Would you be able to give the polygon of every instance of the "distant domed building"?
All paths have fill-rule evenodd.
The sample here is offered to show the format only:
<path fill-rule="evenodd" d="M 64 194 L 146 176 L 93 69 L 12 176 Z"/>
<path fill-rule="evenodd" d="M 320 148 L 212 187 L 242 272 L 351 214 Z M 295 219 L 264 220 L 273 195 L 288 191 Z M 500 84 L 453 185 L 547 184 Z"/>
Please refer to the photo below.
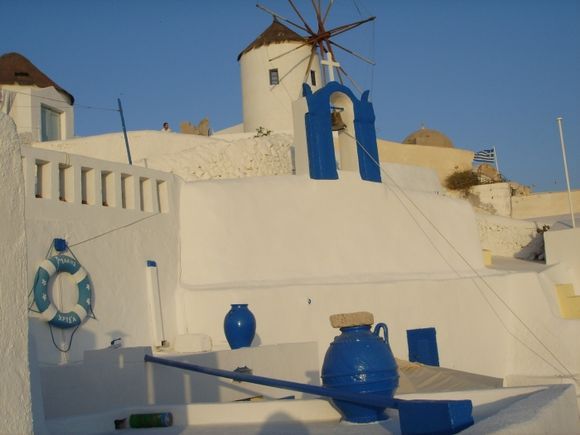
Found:
<path fill-rule="evenodd" d="M 454 144 L 446 135 L 439 131 L 421 126 L 421 128 L 407 136 L 403 141 L 404 144 L 421 145 L 436 147 L 447 148 L 454 148 Z"/>

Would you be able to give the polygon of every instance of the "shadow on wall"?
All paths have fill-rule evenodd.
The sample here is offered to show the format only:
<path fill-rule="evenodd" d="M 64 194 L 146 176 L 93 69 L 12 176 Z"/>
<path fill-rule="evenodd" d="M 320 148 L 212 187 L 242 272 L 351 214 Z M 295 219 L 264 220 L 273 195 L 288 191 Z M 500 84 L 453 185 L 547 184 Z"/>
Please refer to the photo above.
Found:
<path fill-rule="evenodd" d="M 531 241 L 518 252 L 513 256 L 516 258 L 531 261 L 538 261 L 545 262 L 545 252 L 544 233 L 549 230 L 550 227 L 544 224 L 543 228 L 537 228 L 537 235 L 533 237 Z"/>
<path fill-rule="evenodd" d="M 276 413 L 271 415 L 257 433 L 260 435 L 274 435 L 283 434 L 304 435 L 308 435 L 311 433 L 304 424 L 294 419 L 285 413 L 281 412 Z"/>
<path fill-rule="evenodd" d="M 74 360 L 81 360 L 83 349 L 93 349 L 96 345 L 96 340 L 95 335 L 84 327 L 84 322 L 74 333 L 74 328 L 68 329 L 60 329 L 52 326 L 52 334 L 50 325 L 43 318 L 30 318 L 29 319 L 29 340 L 34 341 L 38 363 L 44 365 L 49 364 L 51 365 L 63 363 Z M 66 350 L 70 348 L 69 352 L 62 352 L 58 349 Z"/>
<path fill-rule="evenodd" d="M 48 323 L 42 319 L 36 318 L 30 318 L 28 335 L 29 345 L 29 360 L 32 382 L 32 401 L 35 429 L 38 424 L 44 424 L 44 417 L 49 418 L 62 413 L 61 404 L 62 399 L 66 398 L 80 403 L 84 400 L 84 393 L 79 392 L 80 385 L 75 382 L 74 375 L 70 380 L 65 371 L 66 365 L 57 365 L 55 361 L 66 362 L 66 353 L 61 352 L 57 349 L 56 345 L 64 349 L 68 348 L 72 336 L 73 343 L 80 342 L 87 346 L 95 346 L 95 335 L 81 326 L 73 336 L 71 330 L 61 330 L 57 328 L 52 328 L 52 336 Z M 76 365 L 74 371 L 73 376 L 80 366 Z M 57 376 L 64 373 L 65 377 Z"/>

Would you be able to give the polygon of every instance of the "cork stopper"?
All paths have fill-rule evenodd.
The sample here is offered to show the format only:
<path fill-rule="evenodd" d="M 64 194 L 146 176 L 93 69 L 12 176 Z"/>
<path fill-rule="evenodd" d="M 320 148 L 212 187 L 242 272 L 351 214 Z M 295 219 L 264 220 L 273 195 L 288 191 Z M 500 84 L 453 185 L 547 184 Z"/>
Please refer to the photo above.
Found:
<path fill-rule="evenodd" d="M 368 312 L 356 312 L 352 313 L 348 313 L 334 314 L 330 316 L 330 323 L 333 328 L 341 328 L 355 326 L 368 325 L 372 325 L 374 322 L 374 317 L 372 313 Z"/>

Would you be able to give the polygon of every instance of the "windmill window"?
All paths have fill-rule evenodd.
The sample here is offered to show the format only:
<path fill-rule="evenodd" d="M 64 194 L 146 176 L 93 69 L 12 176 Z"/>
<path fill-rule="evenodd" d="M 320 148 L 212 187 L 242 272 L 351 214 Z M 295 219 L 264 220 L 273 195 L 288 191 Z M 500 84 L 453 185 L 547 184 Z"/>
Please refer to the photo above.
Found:
<path fill-rule="evenodd" d="M 310 73 L 310 77 L 312 86 L 316 86 L 316 75 L 314 70 L 311 70 Z"/>
<path fill-rule="evenodd" d="M 270 85 L 275 85 L 279 84 L 279 78 L 278 69 L 270 69 L 269 72 L 269 77 Z"/>

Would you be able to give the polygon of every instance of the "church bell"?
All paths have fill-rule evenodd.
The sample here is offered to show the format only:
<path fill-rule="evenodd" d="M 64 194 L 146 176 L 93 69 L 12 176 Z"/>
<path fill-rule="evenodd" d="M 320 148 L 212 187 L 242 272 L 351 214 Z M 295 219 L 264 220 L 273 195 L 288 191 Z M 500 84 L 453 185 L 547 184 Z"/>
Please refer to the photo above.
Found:
<path fill-rule="evenodd" d="M 332 129 L 332 131 L 341 131 L 345 129 L 346 125 L 342 119 L 340 112 L 343 110 L 339 110 L 333 109 L 331 113 Z"/>

